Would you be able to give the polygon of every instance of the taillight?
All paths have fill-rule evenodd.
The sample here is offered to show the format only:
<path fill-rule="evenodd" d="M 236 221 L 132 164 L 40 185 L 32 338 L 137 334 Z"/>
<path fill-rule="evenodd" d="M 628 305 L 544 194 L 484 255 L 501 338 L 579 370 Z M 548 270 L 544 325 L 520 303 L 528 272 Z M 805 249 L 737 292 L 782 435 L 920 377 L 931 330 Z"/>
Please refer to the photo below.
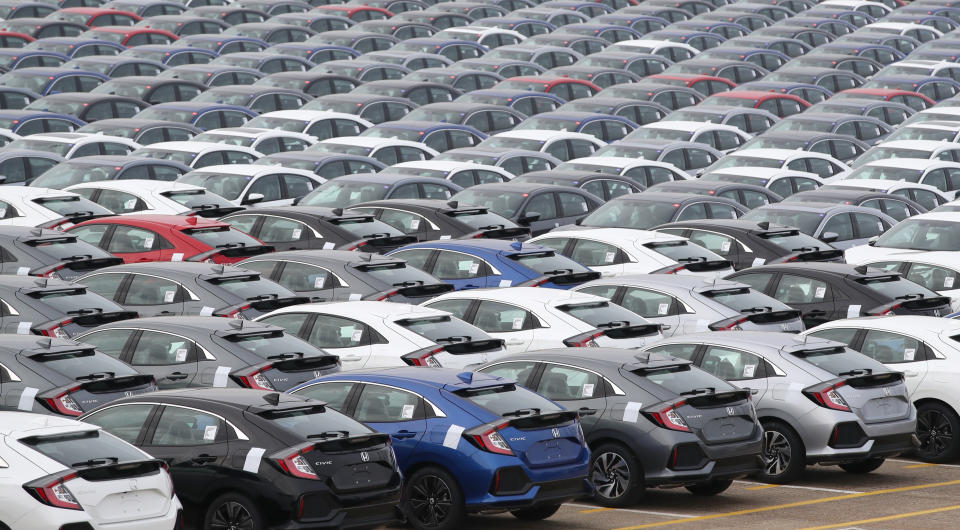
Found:
<path fill-rule="evenodd" d="M 680 265 L 671 267 L 670 267 L 656 271 L 653 273 L 668 274 L 674 274 L 680 271 L 685 269 L 686 265 Z"/>
<path fill-rule="evenodd" d="M 69 395 L 83 387 L 75 386 L 51 398 L 44 398 L 49 408 L 61 414 L 71 416 L 81 416 L 83 412 L 78 403 Z"/>
<path fill-rule="evenodd" d="M 276 460 L 279 466 L 286 472 L 294 477 L 317 480 L 319 479 L 317 475 L 306 459 L 303 455 L 305 449 L 299 449 L 288 455 Z"/>
<path fill-rule="evenodd" d="M 841 395 L 836 390 L 846 384 L 845 380 L 820 390 L 807 389 L 803 390 L 803 394 L 819 405 L 830 409 L 849 412 L 850 408 Z"/>
<path fill-rule="evenodd" d="M 71 324 L 74 320 L 70 319 L 66 319 L 66 320 L 59 322 L 48 328 L 38 330 L 41 335 L 64 339 L 68 339 L 70 337 L 63 328 L 67 325 Z"/>
<path fill-rule="evenodd" d="M 251 308 L 253 306 L 250 304 L 246 304 L 228 312 L 221 313 L 217 313 L 215 316 L 225 317 L 226 318 L 242 319 L 246 318 L 242 314 L 242 312 Z"/>
<path fill-rule="evenodd" d="M 42 503 L 50 506 L 67 509 L 78 510 L 84 510 L 67 487 L 66 483 L 71 480 L 77 478 L 77 473 L 71 473 L 64 476 L 59 476 L 48 482 L 38 484 L 34 482 L 23 486 L 25 490 Z"/>
<path fill-rule="evenodd" d="M 415 352 L 401 357 L 404 361 L 413 366 L 438 367 L 442 366 L 438 359 L 434 356 L 446 350 L 442 347 L 435 349 Z"/>
<path fill-rule="evenodd" d="M 175 497 L 175 489 L 170 472 L 169 464 L 164 461 L 160 461 L 160 465 L 164 472 L 169 484 L 171 493 L 171 499 Z"/>
<path fill-rule="evenodd" d="M 262 390 L 275 391 L 275 388 L 263 372 L 273 368 L 272 364 L 260 367 L 259 367 L 245 374 L 237 374 L 236 377 L 243 386 L 257 390 Z"/>
<path fill-rule="evenodd" d="M 374 300 L 378 301 L 382 301 L 388 298 L 396 295 L 399 293 L 399 289 L 395 290 L 389 291 L 381 295 Z"/>
<path fill-rule="evenodd" d="M 723 331 L 738 330 L 740 325 L 741 324 L 748 321 L 750 317 L 739 318 L 720 321 L 709 325 L 708 328 L 713 331 Z"/>
<path fill-rule="evenodd" d="M 676 409 L 686 404 L 686 401 L 680 401 L 672 405 L 657 412 L 646 413 L 647 417 L 651 419 L 654 423 L 663 428 L 679 431 L 690 432 L 689 428 L 682 417 Z"/>
<path fill-rule="evenodd" d="M 509 423 L 503 423 L 477 434 L 473 434 L 472 436 L 477 445 L 484 450 L 493 453 L 505 455 L 514 455 L 514 453 L 505 440 L 499 431 L 509 425 Z"/>
<path fill-rule="evenodd" d="M 899 309 L 902 305 L 902 303 L 897 303 L 885 309 L 881 312 L 876 314 L 881 316 L 890 314 L 897 309 Z"/>
<path fill-rule="evenodd" d="M 533 283 L 527 285 L 527 286 L 532 287 L 539 287 L 547 283 L 552 279 L 548 277 L 539 280 Z"/>
<path fill-rule="evenodd" d="M 603 331 L 574 336 L 564 340 L 563 343 L 568 347 L 596 347 L 600 346 L 596 343 L 596 339 L 604 335 Z"/>
<path fill-rule="evenodd" d="M 354 251 L 368 244 L 368 240 L 363 240 L 352 246 L 346 249 L 346 250 L 350 251 Z"/>

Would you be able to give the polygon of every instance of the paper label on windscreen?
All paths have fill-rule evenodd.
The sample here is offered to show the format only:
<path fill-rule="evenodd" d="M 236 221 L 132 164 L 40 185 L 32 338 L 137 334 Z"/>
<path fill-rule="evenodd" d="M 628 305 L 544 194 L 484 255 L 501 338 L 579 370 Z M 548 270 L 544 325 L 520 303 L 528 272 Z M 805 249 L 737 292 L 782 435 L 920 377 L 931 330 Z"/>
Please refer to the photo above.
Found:
<path fill-rule="evenodd" d="M 816 298 L 821 299 L 825 297 L 826 289 L 826 287 L 817 287 L 815 291 L 815 296 Z"/>
<path fill-rule="evenodd" d="M 586 202 L 582 202 L 581 205 L 582 211 L 586 212 L 590 209 L 589 208 Z"/>
<path fill-rule="evenodd" d="M 954 285 L 955 278 L 953 276 L 949 276 L 944 278 L 944 288 L 952 288 Z"/>
<path fill-rule="evenodd" d="M 30 330 L 32 326 L 32 322 L 27 321 L 23 321 L 18 323 L 17 330 L 17 334 L 30 334 Z"/>
<path fill-rule="evenodd" d="M 479 269 L 480 263 L 476 262 L 470 266 L 469 271 L 470 274 L 475 274 L 477 273 Z"/>
<path fill-rule="evenodd" d="M 213 313 L 215 308 L 208 306 L 203 306 L 199 312 L 200 317 L 201 316 L 211 316 Z"/>
<path fill-rule="evenodd" d="M 174 253 L 171 258 L 171 262 L 178 262 L 183 261 L 184 255 L 184 253 Z"/>
<path fill-rule="evenodd" d="M 522 329 L 523 325 L 524 319 L 523 317 L 518 317 L 513 319 L 512 324 L 512 329 L 517 330 Z"/>
<path fill-rule="evenodd" d="M 362 299 L 362 294 L 358 293 L 350 293 L 348 299 L 350 301 L 358 301 Z"/>
<path fill-rule="evenodd" d="M 336 245 L 334 243 L 330 242 L 325 242 L 323 245 L 322 249 L 325 250 L 329 250 L 334 249 Z"/>
<path fill-rule="evenodd" d="M 411 219 L 408 224 L 410 230 L 416 230 L 418 229 L 420 224 L 420 220 L 418 219 Z"/>
<path fill-rule="evenodd" d="M 729 241 L 723 241 L 721 244 L 720 248 L 721 252 L 729 252 L 729 251 L 731 247 L 731 242 Z"/>
<path fill-rule="evenodd" d="M 666 315 L 668 312 L 669 308 L 669 304 L 667 303 L 662 303 L 658 305 L 658 309 L 657 313 L 660 315 Z"/>
<path fill-rule="evenodd" d="M 457 425 L 451 425 L 448 429 L 443 442 L 443 446 L 453 449 L 457 449 L 461 436 L 465 429 L 464 427 Z"/>
<path fill-rule="evenodd" d="M 414 414 L 415 409 L 415 405 L 403 405 L 401 413 L 401 417 L 404 419 L 412 419 Z"/>
<path fill-rule="evenodd" d="M 512 284 L 512 280 L 500 280 L 499 285 L 499 287 L 510 287 Z"/>
<path fill-rule="evenodd" d="M 746 364 L 743 366 L 742 375 L 743 377 L 750 378 L 754 377 L 756 366 L 755 364 Z"/>
<path fill-rule="evenodd" d="M 464 260 L 466 261 L 458 261 L 458 270 L 463 271 L 469 271 L 473 262 L 468 260 Z"/>
<path fill-rule="evenodd" d="M 754 258 L 754 259 L 751 266 L 759 266 L 764 264 L 765 262 L 765 258 Z"/>
<path fill-rule="evenodd" d="M 616 253 L 614 252 L 607 252 L 605 253 L 604 262 L 607 263 L 612 263 L 614 262 L 616 257 Z"/>
<path fill-rule="evenodd" d="M 292 230 L 291 235 L 292 239 L 296 240 L 300 239 L 300 238 L 302 234 L 302 229 L 300 228 L 296 228 Z"/>
<path fill-rule="evenodd" d="M 29 275 L 31 269 L 28 267 L 19 267 L 17 270 L 17 275 Z"/>
<path fill-rule="evenodd" d="M 847 313 L 847 318 L 855 318 L 860 316 L 861 310 L 861 305 L 858 304 L 854 305 L 849 305 Z"/>
<path fill-rule="evenodd" d="M 325 282 L 325 277 L 323 276 L 319 276 L 314 279 L 314 288 L 317 289 L 321 289 L 323 286 Z"/>
<path fill-rule="evenodd" d="M 212 386 L 220 388 L 226 387 L 228 381 L 228 377 L 230 370 L 230 366 L 218 366 L 215 373 L 213 382 Z"/>
<path fill-rule="evenodd" d="M 592 397 L 594 392 L 595 386 L 594 384 L 586 383 L 582 385 L 582 397 Z"/>
<path fill-rule="evenodd" d="M 265 452 L 265 448 L 253 447 L 248 452 L 244 460 L 243 471 L 257 474 L 259 469 L 261 460 Z"/>
<path fill-rule="evenodd" d="M 164 292 L 164 298 L 163 296 L 164 303 L 172 303 L 174 300 L 176 294 L 176 290 L 168 290 Z"/>
<path fill-rule="evenodd" d="M 175 358 L 176 362 L 185 362 L 187 357 L 188 351 L 189 350 L 185 348 L 181 348 L 176 350 Z"/>
<path fill-rule="evenodd" d="M 354 330 L 351 336 L 351 341 L 354 342 L 360 342 L 363 333 L 363 329 L 358 329 Z"/>
<path fill-rule="evenodd" d="M 22 392 L 19 399 L 17 409 L 24 411 L 32 411 L 35 401 L 35 397 L 38 392 L 38 388 L 26 387 Z"/>
<path fill-rule="evenodd" d="M 212 441 L 216 440 L 216 437 L 218 429 L 218 425 L 209 425 L 204 428 L 203 439 L 207 441 Z"/>
<path fill-rule="evenodd" d="M 133 209 L 136 205 L 137 199 L 130 199 L 124 202 L 124 209 L 128 210 Z"/>
<path fill-rule="evenodd" d="M 450 235 L 441 235 L 439 239 L 442 240 L 449 240 L 453 237 Z"/>
<path fill-rule="evenodd" d="M 152 236 L 148 236 L 144 238 L 143 243 L 143 247 L 147 249 L 149 249 L 153 247 L 154 241 L 154 237 Z"/>
<path fill-rule="evenodd" d="M 642 406 L 642 402 L 631 402 L 626 403 L 623 416 L 623 421 L 628 422 L 637 423 Z"/>
<path fill-rule="evenodd" d="M 879 221 L 877 222 L 878 229 L 881 233 L 885 230 L 881 221 Z"/>
<path fill-rule="evenodd" d="M 916 349 L 914 348 L 906 348 L 904 351 L 904 360 L 907 361 L 913 361 L 915 358 L 916 353 Z"/>

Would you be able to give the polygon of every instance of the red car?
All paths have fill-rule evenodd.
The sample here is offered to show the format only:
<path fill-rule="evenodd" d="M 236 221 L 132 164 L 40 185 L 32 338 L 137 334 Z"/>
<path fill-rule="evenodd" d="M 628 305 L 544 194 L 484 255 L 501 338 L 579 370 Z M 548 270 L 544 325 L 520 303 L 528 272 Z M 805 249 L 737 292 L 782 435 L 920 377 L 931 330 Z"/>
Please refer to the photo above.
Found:
<path fill-rule="evenodd" d="M 36 40 L 35 38 L 28 34 L 18 32 L 0 31 L 0 47 L 5 48 L 20 48 Z"/>
<path fill-rule="evenodd" d="M 872 99 L 902 103 L 918 111 L 933 107 L 936 103 L 933 99 L 925 95 L 905 90 L 897 89 L 867 88 L 856 88 L 845 90 L 837 93 L 834 97 L 839 100 L 849 98 L 868 99 Z"/>
<path fill-rule="evenodd" d="M 90 29 L 81 36 L 119 43 L 128 47 L 151 44 L 169 44 L 179 39 L 177 35 L 165 30 L 140 27 L 124 26 L 105 26 Z"/>
<path fill-rule="evenodd" d="M 781 118 L 800 113 L 812 105 L 808 102 L 797 96 L 789 94 L 780 94 L 773 92 L 754 90 L 734 90 L 716 94 L 703 101 L 703 105 L 733 106 L 755 108 L 768 111 Z"/>
<path fill-rule="evenodd" d="M 256 255 L 272 252 L 273 248 L 223 222 L 192 216 L 164 215 L 127 215 L 105 217 L 79 223 L 66 231 L 123 259 L 124 263 L 169 261 L 193 261 L 231 264 Z"/>
<path fill-rule="evenodd" d="M 381 20 L 393 17 L 393 13 L 383 8 L 368 6 L 344 5 L 322 5 L 317 7 L 312 11 L 320 11 L 328 14 L 339 15 L 358 22 L 370 20 Z"/>
<path fill-rule="evenodd" d="M 567 101 L 593 96 L 603 89 L 589 81 L 557 76 L 543 75 L 545 76 L 517 77 L 512 77 L 496 84 L 492 88 L 496 90 L 506 89 L 517 90 L 527 90 L 537 92 L 544 92 L 553 94 Z"/>
<path fill-rule="evenodd" d="M 62 9 L 50 14 L 47 18 L 81 24 L 91 27 L 108 26 L 132 26 L 141 20 L 140 16 L 130 12 L 104 8 L 92 7 L 75 7 Z"/>
<path fill-rule="evenodd" d="M 727 79 L 719 77 L 697 74 L 686 74 L 682 73 L 674 74 L 661 73 L 647 76 L 648 79 L 655 79 L 661 83 L 687 87 L 696 90 L 706 96 L 712 95 L 718 93 L 732 90 L 737 87 L 737 84 Z"/>

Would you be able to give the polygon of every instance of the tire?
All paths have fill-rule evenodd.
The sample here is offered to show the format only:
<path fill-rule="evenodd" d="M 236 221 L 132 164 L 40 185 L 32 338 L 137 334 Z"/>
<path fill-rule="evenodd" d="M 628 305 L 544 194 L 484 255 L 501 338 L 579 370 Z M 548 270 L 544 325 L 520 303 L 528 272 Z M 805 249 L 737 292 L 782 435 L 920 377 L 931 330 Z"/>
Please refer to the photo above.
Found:
<path fill-rule="evenodd" d="M 839 467 L 849 473 L 856 474 L 864 474 L 869 473 L 877 469 L 883 465 L 885 458 L 881 457 L 875 457 L 862 460 L 859 461 L 840 464 Z"/>
<path fill-rule="evenodd" d="M 456 528 L 463 523 L 466 516 L 466 509 L 463 493 L 457 481 L 446 471 L 438 467 L 426 467 L 418 470 L 405 481 L 402 508 L 409 524 L 417 530 L 448 530 Z"/>
<path fill-rule="evenodd" d="M 960 452 L 960 419 L 952 409 L 942 404 L 934 402 L 924 404 L 917 407 L 917 435 L 921 445 L 913 451 L 917 457 L 925 462 L 938 463 L 944 463 L 955 460 Z"/>
<path fill-rule="evenodd" d="M 259 530 L 265 527 L 263 519 L 259 509 L 255 503 L 245 496 L 238 493 L 227 493 L 213 500 L 209 505 L 204 517 L 203 526 L 204 530 L 225 530 L 229 529 L 250 530 Z"/>
<path fill-rule="evenodd" d="M 542 506 L 511 511 L 511 514 L 518 519 L 525 521 L 538 521 L 546 519 L 555 514 L 559 509 L 561 505 L 545 505 L 547 506 Z"/>
<path fill-rule="evenodd" d="M 708 482 L 687 486 L 686 489 L 695 495 L 700 496 L 713 496 L 721 493 L 727 490 L 732 485 L 733 481 L 729 480 L 714 479 Z"/>
<path fill-rule="evenodd" d="M 644 473 L 639 461 L 632 452 L 622 445 L 614 443 L 606 443 L 597 447 L 592 451 L 591 460 L 591 481 L 596 490 L 595 501 L 599 504 L 606 507 L 622 507 L 635 504 L 643 496 L 644 488 Z"/>
<path fill-rule="evenodd" d="M 781 484 L 789 483 L 799 478 L 805 468 L 805 450 L 799 437 L 790 426 L 780 421 L 773 420 L 764 423 L 763 444 L 761 455 L 763 462 L 763 469 L 757 474 L 758 478 L 766 482 Z"/>

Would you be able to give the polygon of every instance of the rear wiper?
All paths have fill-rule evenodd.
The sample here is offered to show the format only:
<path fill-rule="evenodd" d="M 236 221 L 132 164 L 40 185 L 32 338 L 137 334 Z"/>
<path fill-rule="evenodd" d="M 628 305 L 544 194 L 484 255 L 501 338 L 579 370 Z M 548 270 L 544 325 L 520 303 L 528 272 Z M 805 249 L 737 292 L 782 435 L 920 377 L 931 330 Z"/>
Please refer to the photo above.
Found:
<path fill-rule="evenodd" d="M 111 378 L 115 377 L 115 372 L 105 371 L 103 372 L 96 372 L 81 376 L 75 378 L 76 381 L 93 380 Z"/>
<path fill-rule="evenodd" d="M 392 284 L 393 287 L 407 287 L 418 286 L 423 285 L 424 281 L 402 281 L 404 282 L 400 282 Z"/>
<path fill-rule="evenodd" d="M 689 257 L 687 258 L 680 258 L 675 261 L 683 263 L 698 262 L 706 262 L 708 258 L 704 257 Z"/>
<path fill-rule="evenodd" d="M 518 417 L 528 415 L 536 415 L 540 414 L 541 409 L 537 408 L 526 408 L 522 409 L 518 409 L 514 411 L 510 412 L 503 413 L 501 417 L 507 417 L 514 416 Z"/>
<path fill-rule="evenodd" d="M 301 352 L 288 352 L 290 353 L 285 353 L 273 355 L 266 357 L 267 360 L 275 360 L 273 359 L 282 360 L 294 358 L 303 358 L 304 354 Z"/>
<path fill-rule="evenodd" d="M 82 308 L 84 309 L 71 310 L 66 312 L 66 314 L 71 315 L 99 314 L 103 312 L 103 308 Z"/>
<path fill-rule="evenodd" d="M 738 310 L 742 313 L 755 313 L 772 312 L 773 308 L 769 306 L 760 306 L 762 307 L 745 308 Z"/>
<path fill-rule="evenodd" d="M 63 261 L 75 261 L 87 259 L 91 259 L 93 255 L 86 254 L 88 255 L 75 255 L 62 258 L 60 259 Z"/>
<path fill-rule="evenodd" d="M 872 374 L 872 369 L 868 368 L 858 368 L 854 369 L 844 372 L 838 373 L 837 376 L 849 376 L 864 375 L 868 375 Z"/>
<path fill-rule="evenodd" d="M 900 300 L 908 300 L 916 298 L 920 299 L 924 298 L 924 294 L 922 293 L 917 293 L 913 294 L 908 294 L 900 296 L 895 297 L 895 299 Z"/>
<path fill-rule="evenodd" d="M 245 243 L 241 242 L 234 242 L 232 243 L 227 243 L 216 245 L 215 248 L 232 248 L 245 247 L 246 245 Z"/>
<path fill-rule="evenodd" d="M 317 438 L 322 439 L 330 439 L 345 438 L 349 437 L 349 432 L 342 430 L 333 430 L 315 434 L 311 434 L 306 437 L 309 439 L 313 439 Z"/>
<path fill-rule="evenodd" d="M 75 212 L 68 212 L 61 215 L 64 217 L 70 217 L 87 216 L 94 215 L 94 212 L 90 211 L 77 211 Z"/>
<path fill-rule="evenodd" d="M 795 248 L 790 250 L 793 252 L 801 252 L 816 251 L 819 249 L 815 247 L 799 247 L 801 248 Z"/>
<path fill-rule="evenodd" d="M 443 342 L 469 342 L 472 337 L 470 336 L 451 336 L 447 337 L 439 338 L 433 340 L 438 343 Z"/>
<path fill-rule="evenodd" d="M 371 234 L 366 234 L 361 236 L 361 238 L 367 239 L 368 238 L 372 239 L 379 238 L 383 238 L 390 237 L 390 233 L 373 233 Z"/>
<path fill-rule="evenodd" d="M 631 323 L 628 321 L 610 321 L 612 322 L 601 323 L 596 325 L 597 328 L 614 328 L 627 326 Z"/>
<path fill-rule="evenodd" d="M 704 387 L 702 388 L 697 388 L 687 391 L 682 392 L 678 395 L 690 395 L 707 394 L 707 393 L 711 394 L 715 393 L 715 387 Z"/>
<path fill-rule="evenodd" d="M 478 230 L 494 230 L 506 228 L 505 227 L 504 225 L 489 225 L 487 226 L 483 226 L 478 228 Z"/>
<path fill-rule="evenodd" d="M 541 273 L 546 276 L 549 275 L 557 275 L 569 273 L 573 273 L 573 269 L 557 269 L 553 270 L 547 271 Z"/>
<path fill-rule="evenodd" d="M 70 464 L 70 467 L 76 468 L 77 467 L 90 467 L 100 465 L 113 464 L 118 463 L 119 459 L 116 457 L 112 457 L 109 456 L 105 457 L 100 457 L 92 458 L 88 460 L 81 462 Z"/>
<path fill-rule="evenodd" d="M 246 301 L 253 301 L 270 300 L 279 299 L 279 294 L 272 293 L 270 294 L 263 294 L 251 297 L 246 298 Z"/>

